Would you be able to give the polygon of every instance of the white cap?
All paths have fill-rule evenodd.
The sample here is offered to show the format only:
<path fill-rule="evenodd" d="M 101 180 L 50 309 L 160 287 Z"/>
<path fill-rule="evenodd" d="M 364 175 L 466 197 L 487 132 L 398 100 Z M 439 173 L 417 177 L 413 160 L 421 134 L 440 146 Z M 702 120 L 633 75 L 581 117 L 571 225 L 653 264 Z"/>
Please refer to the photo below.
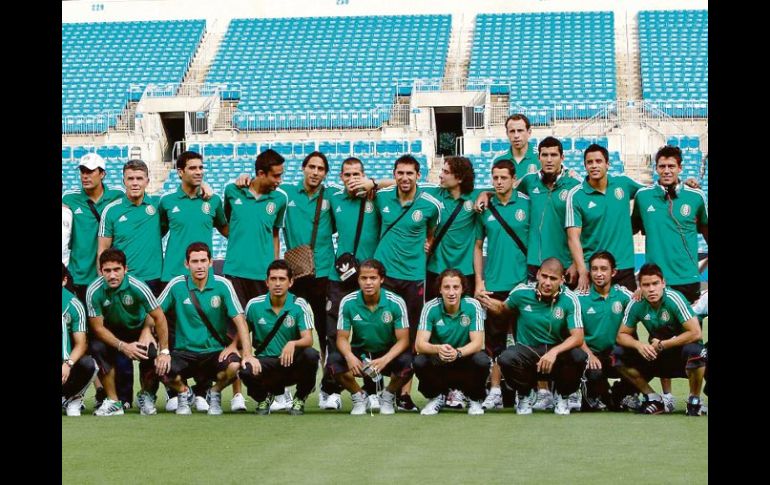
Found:
<path fill-rule="evenodd" d="M 97 168 L 106 169 L 106 163 L 103 157 L 95 153 L 89 153 L 84 155 L 80 160 L 79 166 L 83 166 L 89 170 L 94 170 Z"/>

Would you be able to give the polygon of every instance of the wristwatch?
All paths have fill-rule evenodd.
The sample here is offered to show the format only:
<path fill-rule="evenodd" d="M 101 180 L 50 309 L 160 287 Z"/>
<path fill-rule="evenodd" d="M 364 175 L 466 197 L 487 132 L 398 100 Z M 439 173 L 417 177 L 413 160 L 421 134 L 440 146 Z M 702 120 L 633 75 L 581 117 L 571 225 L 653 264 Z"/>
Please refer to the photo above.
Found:
<path fill-rule="evenodd" d="M 63 362 L 69 366 L 69 367 L 73 367 L 74 365 L 74 361 L 70 359 L 68 359 Z"/>
<path fill-rule="evenodd" d="M 159 354 L 162 355 L 170 355 L 170 350 L 167 348 L 159 351 Z"/>
<path fill-rule="evenodd" d="M 456 351 L 456 360 L 462 358 L 462 353 L 458 348 Z"/>

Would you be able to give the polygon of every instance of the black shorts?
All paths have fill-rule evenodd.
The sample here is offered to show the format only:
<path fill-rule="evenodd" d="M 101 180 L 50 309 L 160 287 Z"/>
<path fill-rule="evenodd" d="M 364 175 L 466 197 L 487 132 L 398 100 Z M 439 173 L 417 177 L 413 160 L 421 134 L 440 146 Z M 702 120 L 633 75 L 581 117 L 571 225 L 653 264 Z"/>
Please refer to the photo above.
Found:
<path fill-rule="evenodd" d="M 193 377 L 199 385 L 202 382 L 212 382 L 216 380 L 216 375 L 220 372 L 226 370 L 231 363 L 238 363 L 242 360 L 234 353 L 230 354 L 226 359 L 221 362 L 217 361 L 221 351 L 201 353 L 179 350 L 173 350 L 171 353 L 171 367 L 166 377 L 167 381 L 173 380 L 176 376 L 180 376 L 184 379 Z"/>
<path fill-rule="evenodd" d="M 700 282 L 694 282 L 696 283 L 677 285 L 670 285 L 670 288 L 680 292 L 686 298 L 690 305 L 694 304 L 700 297 Z"/>
<path fill-rule="evenodd" d="M 413 373 L 413 369 L 412 365 L 413 355 L 411 351 L 407 350 L 391 361 L 380 373 L 387 376 L 393 374 L 400 377 L 410 377 Z M 346 359 L 338 352 L 332 352 L 327 359 L 327 370 L 334 375 L 346 373 L 349 370 Z M 360 358 L 360 354 L 366 354 L 372 360 L 376 359 L 386 354 L 387 350 L 379 352 L 369 353 L 363 351 L 362 349 L 352 348 L 352 353 Z"/>
<path fill-rule="evenodd" d="M 415 341 L 417 329 L 419 325 L 419 317 L 425 302 L 424 300 L 425 284 L 424 280 L 415 281 L 398 279 L 389 277 L 386 277 L 384 282 L 383 287 L 395 293 L 405 300 L 408 316 L 410 343 L 413 349 Z"/>
<path fill-rule="evenodd" d="M 612 279 L 612 283 L 621 285 L 626 287 L 629 291 L 633 292 L 637 290 L 637 285 L 634 273 L 634 268 L 627 268 L 625 269 L 618 269 L 616 275 Z"/>
<path fill-rule="evenodd" d="M 612 367 L 629 367 L 637 370 L 648 380 L 654 377 L 672 378 L 681 377 L 687 377 L 686 371 L 703 367 L 706 363 L 703 343 L 691 343 L 681 347 L 677 347 L 664 350 L 654 361 L 647 361 L 637 350 L 616 345 L 612 353 Z"/>
<path fill-rule="evenodd" d="M 228 275 L 224 275 L 231 283 L 242 307 L 245 308 L 249 300 L 267 293 L 267 288 L 265 280 L 257 280 Z"/>
<path fill-rule="evenodd" d="M 97 363 L 100 375 L 107 374 L 116 366 L 118 355 L 123 353 L 118 351 L 116 347 L 111 346 L 96 338 L 90 338 L 88 343 L 89 353 Z M 126 329 L 110 329 L 115 337 L 124 342 L 128 343 L 137 341 L 141 333 L 141 329 L 130 330 Z M 154 368 L 154 360 L 157 355 L 157 350 L 156 346 L 151 344 L 148 348 L 148 359 L 139 360 L 140 372 L 143 373 L 149 369 Z"/>
<path fill-rule="evenodd" d="M 491 357 L 497 357 L 506 349 L 508 329 L 511 328 L 514 335 L 516 328 L 516 318 L 511 316 L 510 312 L 505 312 L 502 314 L 495 314 L 488 312 L 484 323 L 485 333 L 485 349 L 487 354 Z M 494 291 L 489 297 L 499 301 L 505 301 L 510 292 L 502 291 Z"/>

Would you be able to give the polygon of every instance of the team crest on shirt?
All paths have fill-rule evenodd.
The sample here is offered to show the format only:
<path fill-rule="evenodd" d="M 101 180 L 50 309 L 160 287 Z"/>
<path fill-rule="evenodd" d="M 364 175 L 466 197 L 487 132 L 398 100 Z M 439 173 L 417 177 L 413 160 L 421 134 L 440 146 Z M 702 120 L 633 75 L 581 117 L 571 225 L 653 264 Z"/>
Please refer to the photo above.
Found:
<path fill-rule="evenodd" d="M 70 324 L 72 320 L 72 316 L 68 313 L 65 313 L 63 316 L 63 322 L 67 325 L 69 325 Z"/>
<path fill-rule="evenodd" d="M 217 295 L 211 297 L 210 304 L 211 308 L 216 308 L 220 307 L 221 303 L 221 297 Z"/>
<path fill-rule="evenodd" d="M 418 210 L 415 210 L 412 215 L 411 217 L 414 222 L 419 222 L 422 220 L 423 216 L 422 211 Z"/>
<path fill-rule="evenodd" d="M 670 315 L 667 310 L 663 310 L 661 313 L 660 317 L 661 321 L 666 322 L 668 322 L 670 319 Z"/>
<path fill-rule="evenodd" d="M 210 208 L 210 203 L 206 202 L 203 202 L 201 206 L 201 209 L 204 214 L 210 214 L 211 206 Z"/>
<path fill-rule="evenodd" d="M 617 301 L 613 303 L 612 308 L 613 313 L 618 314 L 622 313 L 623 309 L 621 302 Z"/>
<path fill-rule="evenodd" d="M 266 205 L 265 209 L 267 214 L 270 215 L 271 215 L 274 213 L 275 209 L 275 203 L 271 202 L 268 202 Z"/>
<path fill-rule="evenodd" d="M 530 164 L 528 167 L 528 168 L 527 172 L 531 174 L 531 173 L 535 173 L 537 172 L 537 168 L 534 164 Z"/>
<path fill-rule="evenodd" d="M 145 210 L 146 214 L 151 216 L 155 214 L 156 212 L 155 208 L 151 205 L 148 205 Z"/>
<path fill-rule="evenodd" d="M 554 318 L 559 319 L 563 319 L 564 317 L 564 311 L 561 307 L 557 306 L 553 308 L 553 314 Z"/>
<path fill-rule="evenodd" d="M 467 315 L 463 314 L 461 317 L 460 322 L 461 326 L 466 327 L 470 325 L 470 317 Z"/>
<path fill-rule="evenodd" d="M 619 187 L 614 190 L 614 194 L 617 200 L 622 200 L 624 196 L 624 192 L 622 188 Z"/>
<path fill-rule="evenodd" d="M 365 213 L 373 213 L 374 209 L 374 207 L 371 201 L 366 201 L 365 204 L 364 209 Z"/>
<path fill-rule="evenodd" d="M 290 315 L 287 315 L 286 320 L 285 318 L 284 325 L 288 328 L 290 328 L 294 326 L 296 322 L 295 323 L 295 319 Z"/>
<path fill-rule="evenodd" d="M 324 199 L 321 205 L 322 211 L 328 211 L 330 207 L 330 204 L 328 200 Z"/>
<path fill-rule="evenodd" d="M 568 191 L 566 190 L 562 190 L 559 195 L 560 200 L 565 202 L 568 196 Z"/>
<path fill-rule="evenodd" d="M 381 316 L 382 322 L 387 324 L 393 321 L 393 316 L 391 312 L 389 311 L 384 311 Z"/>
<path fill-rule="evenodd" d="M 463 205 L 463 209 L 468 212 L 472 212 L 473 210 L 473 202 L 469 200 L 467 201 L 465 201 Z"/>
<path fill-rule="evenodd" d="M 515 219 L 520 222 L 525 220 L 526 218 L 526 214 L 524 210 L 520 209 L 518 209 L 515 213 Z"/>
<path fill-rule="evenodd" d="M 689 204 L 683 204 L 680 209 L 680 214 L 685 217 L 689 216 L 691 212 L 691 208 Z"/>
<path fill-rule="evenodd" d="M 124 296 L 123 294 L 122 300 L 123 304 L 127 306 L 133 305 L 134 301 L 131 295 L 129 294 L 125 294 Z"/>

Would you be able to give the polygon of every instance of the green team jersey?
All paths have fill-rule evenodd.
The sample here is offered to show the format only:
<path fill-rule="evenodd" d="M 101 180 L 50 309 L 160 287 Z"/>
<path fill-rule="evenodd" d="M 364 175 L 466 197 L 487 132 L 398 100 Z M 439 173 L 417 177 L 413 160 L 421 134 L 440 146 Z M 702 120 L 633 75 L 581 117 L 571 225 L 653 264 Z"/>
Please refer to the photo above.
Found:
<path fill-rule="evenodd" d="M 318 197 L 321 193 L 321 188 L 311 195 L 306 191 L 302 182 L 292 184 L 284 183 L 280 187 L 287 195 L 288 199 L 285 224 L 283 228 L 286 247 L 289 250 L 301 245 L 309 245 L 311 241 Z M 332 236 L 334 229 L 330 200 L 332 193 L 338 191 L 339 187 L 328 187 L 324 189 L 316 240 L 314 248 L 315 278 L 329 277 L 334 270 L 334 261 L 335 255 L 333 245 Z"/>
<path fill-rule="evenodd" d="M 86 294 L 86 304 L 88 317 L 103 317 L 105 326 L 111 330 L 137 330 L 143 327 L 146 315 L 159 306 L 156 299 L 147 285 L 132 275 L 126 274 L 120 285 L 114 289 L 109 287 L 103 277 L 99 277 L 88 286 Z"/>
<path fill-rule="evenodd" d="M 468 194 L 462 194 L 455 200 L 449 191 L 438 186 L 423 184 L 421 188 L 441 203 L 441 223 L 437 224 L 434 234 L 435 239 L 459 204 L 463 206 L 437 246 L 435 246 L 427 264 L 427 270 L 437 274 L 446 269 L 457 269 L 465 275 L 473 275 L 473 253 L 475 241 L 469 234 L 473 234 L 478 217 L 473 207 L 476 198 L 480 191 L 475 189 Z"/>
<path fill-rule="evenodd" d="M 571 189 L 568 195 L 566 205 L 565 228 L 574 227 L 582 228 L 580 238 L 586 265 L 593 254 L 601 250 L 609 251 L 616 259 L 618 269 L 634 268 L 634 248 L 630 212 L 630 200 L 643 185 L 626 176 L 607 176 L 607 187 L 604 193 L 590 186 L 587 180 Z"/>
<path fill-rule="evenodd" d="M 213 336 L 196 309 L 190 295 L 191 291 L 195 293 L 202 310 L 221 339 L 227 343 L 231 340 L 227 335 L 229 322 L 243 311 L 232 285 L 226 278 L 216 275 L 210 270 L 205 286 L 200 291 L 190 276 L 182 275 L 173 278 L 162 292 L 159 299 L 161 307 L 165 313 L 173 313 L 176 318 L 176 331 L 173 349 L 198 353 L 209 353 L 223 350 L 224 346 Z"/>
<path fill-rule="evenodd" d="M 622 322 L 625 310 L 632 298 L 632 294 L 624 286 L 618 285 L 611 286 L 610 291 L 606 298 L 600 295 L 592 284 L 589 291 L 576 293 L 581 306 L 585 337 L 585 341 L 588 347 L 595 353 L 611 350 L 615 344 L 618 330 Z"/>
<path fill-rule="evenodd" d="M 63 194 L 62 203 L 68 206 L 73 214 L 72 229 L 70 243 L 70 259 L 68 267 L 75 285 L 86 285 L 97 278 L 96 258 L 98 246 L 98 234 L 100 222 L 90 208 L 88 195 L 81 189 L 80 190 L 68 191 Z M 104 193 L 98 201 L 93 204 L 100 220 L 104 208 L 110 203 L 122 197 L 124 194 L 121 190 L 109 189 L 104 185 Z"/>
<path fill-rule="evenodd" d="M 580 304 L 576 295 L 563 285 L 555 302 L 541 302 L 536 293 L 536 282 L 527 284 L 520 284 L 512 290 L 505 302 L 506 306 L 514 311 L 518 318 L 516 342 L 527 346 L 552 345 L 557 345 L 565 340 L 569 335 L 569 330 L 583 328 Z"/>
<path fill-rule="evenodd" d="M 354 248 L 355 238 L 361 203 L 364 199 L 353 196 L 343 187 L 333 190 L 331 185 L 326 189 L 332 192 L 329 198 L 337 234 L 337 257 L 347 252 L 352 253 Z M 380 227 L 380 218 L 373 202 L 365 199 L 364 204 L 364 214 L 359 242 L 355 257 L 360 261 L 373 257 L 379 241 Z M 336 270 L 332 269 L 329 278 L 333 281 L 341 281 Z"/>
<path fill-rule="evenodd" d="M 189 245 L 194 242 L 205 242 L 213 251 L 212 238 L 212 232 L 214 227 L 220 230 L 227 225 L 221 198 L 217 195 L 212 195 L 208 201 L 204 201 L 199 194 L 194 197 L 188 196 L 181 187 L 176 191 L 163 195 L 160 200 L 159 210 L 161 223 L 161 233 L 168 236 L 163 262 L 161 281 L 169 281 L 174 277 L 188 272 L 184 265 L 186 250 Z"/>
<path fill-rule="evenodd" d="M 541 172 L 529 174 L 522 178 L 516 189 L 530 197 L 530 229 L 529 234 L 527 264 L 539 267 L 542 261 L 550 257 L 557 257 L 567 269 L 571 264 L 572 259 L 568 246 L 564 223 L 567 197 L 570 189 L 578 185 L 579 181 L 569 176 L 567 170 L 563 168 L 556 180 L 552 189 L 543 184 Z"/>
<path fill-rule="evenodd" d="M 125 194 L 106 206 L 102 213 L 98 236 L 112 238 L 112 246 L 123 251 L 127 259 L 127 265 L 129 272 L 144 282 L 160 278 L 162 266 L 162 250 L 160 216 L 158 212 L 159 197 L 146 194 L 138 205 L 131 203 Z"/>
<path fill-rule="evenodd" d="M 265 280 L 268 265 L 275 259 L 273 239 L 273 229 L 283 227 L 286 205 L 288 201 L 286 193 L 280 188 L 256 198 L 248 187 L 239 188 L 232 183 L 225 186 L 224 197 L 224 211 L 229 223 L 228 245 L 223 270 L 223 274 L 255 280 Z"/>
<path fill-rule="evenodd" d="M 540 170 L 541 166 L 536 152 L 537 148 L 529 143 L 529 145 L 524 158 L 518 162 L 514 159 L 511 148 L 494 158 L 492 165 L 493 167 L 495 162 L 502 160 L 511 160 L 515 167 L 515 172 L 517 180 L 521 180 L 525 176 L 531 173 L 535 173 Z"/>
<path fill-rule="evenodd" d="M 661 269 L 668 285 L 692 284 L 701 280 L 698 268 L 698 226 L 708 226 L 708 209 L 705 195 L 701 190 L 693 189 L 682 184 L 677 184 L 677 198 L 667 199 L 665 188 L 658 184 L 641 189 L 636 193 L 633 217 L 637 224 L 641 223 L 646 236 L 645 241 L 646 262 L 657 264 Z"/>
<path fill-rule="evenodd" d="M 374 255 L 386 268 L 388 277 L 411 281 L 420 281 L 425 279 L 426 269 L 426 256 L 424 247 L 429 229 L 441 224 L 441 215 L 442 205 L 436 198 L 418 187 L 413 201 L 402 207 L 398 197 L 396 186 L 380 190 L 376 195 L 375 204 L 381 218 L 381 226 L 380 241 Z M 389 227 L 399 218 L 406 209 L 406 214 L 388 231 Z"/>
<path fill-rule="evenodd" d="M 484 269 L 485 287 L 487 291 L 509 291 L 518 284 L 524 282 L 527 277 L 527 257 L 488 208 L 477 218 L 476 235 L 475 240 L 483 241 L 486 237 L 488 242 L 486 263 Z M 494 206 L 502 218 L 512 229 L 526 247 L 529 238 L 530 224 L 530 198 L 519 191 L 514 190 L 508 203 L 503 205 L 496 195 L 491 196 L 489 204 Z"/>
<path fill-rule="evenodd" d="M 280 315 L 288 314 L 273 338 L 266 347 L 257 357 L 279 357 L 286 344 L 301 337 L 301 331 L 314 329 L 314 317 L 311 307 L 304 299 L 288 293 L 284 306 L 280 312 L 274 313 L 268 293 L 251 299 L 247 304 L 245 312 L 247 322 L 252 333 L 252 345 L 256 350 L 272 330 Z"/>
<path fill-rule="evenodd" d="M 634 329 L 639 322 L 648 330 L 650 340 L 655 337 L 661 340 L 669 339 L 684 332 L 683 324 L 696 315 L 682 293 L 666 287 L 658 309 L 654 308 L 647 300 L 633 301 L 627 306 L 623 320 L 623 325 Z"/>
<path fill-rule="evenodd" d="M 62 349 L 62 361 L 68 360 L 73 347 L 72 336 L 75 332 L 81 332 L 85 333 L 87 329 L 86 324 L 86 312 L 81 302 L 70 292 L 66 288 L 62 288 Z"/>
<path fill-rule="evenodd" d="M 478 301 L 470 297 L 461 298 L 459 310 L 453 315 L 447 313 L 442 297 L 438 297 L 425 304 L 421 314 L 418 329 L 431 332 L 430 344 L 448 344 L 455 348 L 462 347 L 470 342 L 470 332 L 484 332 L 484 312 Z"/>
<path fill-rule="evenodd" d="M 396 341 L 395 329 L 408 329 L 409 325 L 405 302 L 400 296 L 388 290 L 381 289 L 379 302 L 377 307 L 373 312 L 368 308 L 360 290 L 348 294 L 341 300 L 337 326 L 338 330 L 352 331 L 351 347 L 371 353 L 386 351 L 390 349 Z"/>

